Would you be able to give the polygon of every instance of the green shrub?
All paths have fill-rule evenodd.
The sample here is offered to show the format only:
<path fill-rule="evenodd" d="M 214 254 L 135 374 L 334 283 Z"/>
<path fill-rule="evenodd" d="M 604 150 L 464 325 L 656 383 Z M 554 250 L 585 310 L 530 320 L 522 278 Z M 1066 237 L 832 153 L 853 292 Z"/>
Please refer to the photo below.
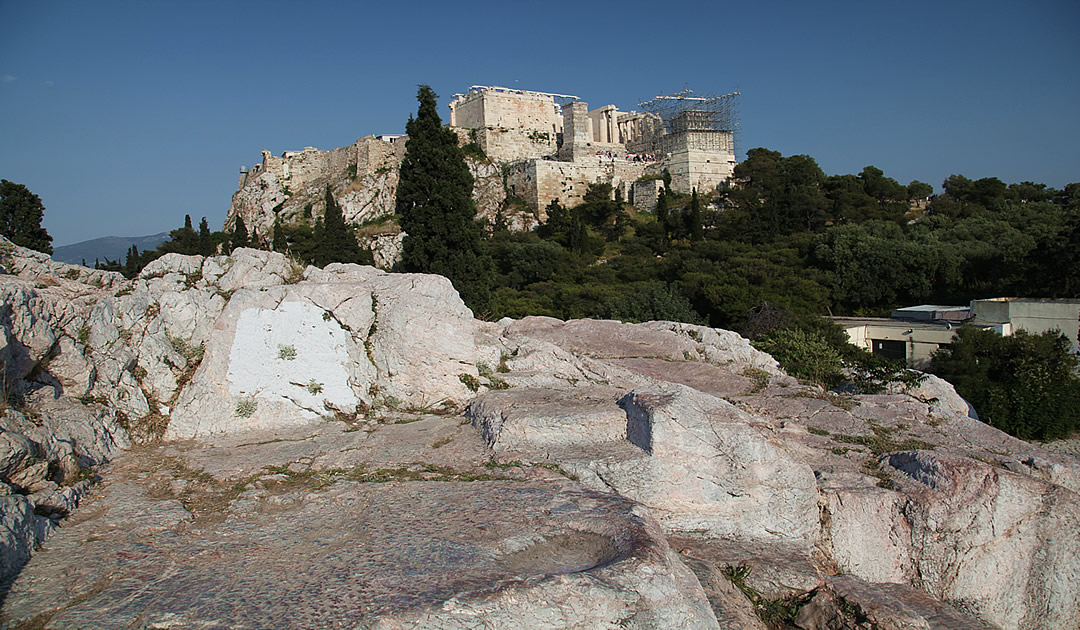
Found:
<path fill-rule="evenodd" d="M 839 352 L 820 336 L 795 328 L 787 328 L 772 331 L 751 342 L 755 347 L 772 355 L 789 374 L 801 380 L 829 388 L 835 386 L 844 381 L 843 362 Z"/>
<path fill-rule="evenodd" d="M 1034 335 L 1021 331 L 1006 338 L 992 331 L 961 327 L 952 345 L 935 353 L 929 371 L 952 383 L 959 394 L 973 405 L 984 422 L 1022 439 L 1050 440 L 1067 436 L 1080 427 L 1080 378 L 1077 374 L 1077 357 L 1069 353 L 1069 341 L 1063 334 L 1053 331 Z"/>

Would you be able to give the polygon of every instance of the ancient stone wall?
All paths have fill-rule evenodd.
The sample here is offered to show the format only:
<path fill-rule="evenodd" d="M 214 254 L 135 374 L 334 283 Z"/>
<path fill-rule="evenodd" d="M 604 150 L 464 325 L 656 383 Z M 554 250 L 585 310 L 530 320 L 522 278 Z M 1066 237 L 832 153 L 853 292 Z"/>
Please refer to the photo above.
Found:
<path fill-rule="evenodd" d="M 640 210 L 650 212 L 655 210 L 660 191 L 663 187 L 663 181 L 659 179 L 649 179 L 632 182 L 628 196 L 624 192 L 624 198 Z"/>
<path fill-rule="evenodd" d="M 670 155 L 665 162 L 672 177 L 672 190 L 683 193 L 690 193 L 693 188 L 701 192 L 710 192 L 731 178 L 736 162 L 733 154 L 728 153 L 687 149 Z"/>
<path fill-rule="evenodd" d="M 459 96 L 450 103 L 450 123 L 453 127 L 476 130 L 471 139 L 477 142 L 490 158 L 503 161 L 541 157 L 553 154 L 557 147 L 557 139 L 563 125 L 560 109 L 550 94 L 493 87 L 475 88 L 467 94 Z"/>
<path fill-rule="evenodd" d="M 642 177 L 650 164 L 639 162 L 629 162 L 622 159 L 594 159 L 577 162 L 566 162 L 550 160 L 536 160 L 514 164 L 507 176 L 507 184 L 510 194 L 521 197 L 532 207 L 538 210 L 541 221 L 546 219 L 546 208 L 550 202 L 557 199 L 563 206 L 571 206 L 581 203 L 591 183 L 610 183 L 615 189 L 625 182 L 633 182 Z"/>

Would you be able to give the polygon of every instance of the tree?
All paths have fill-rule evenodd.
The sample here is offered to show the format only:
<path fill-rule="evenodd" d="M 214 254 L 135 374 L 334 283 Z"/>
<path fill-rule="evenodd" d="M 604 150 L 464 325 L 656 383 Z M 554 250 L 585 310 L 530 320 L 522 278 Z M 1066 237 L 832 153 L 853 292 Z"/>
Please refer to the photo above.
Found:
<path fill-rule="evenodd" d="M 704 238 L 703 215 L 699 198 L 695 187 L 692 191 L 692 196 L 690 204 L 685 216 L 686 227 L 686 231 L 691 241 L 699 241 Z"/>
<path fill-rule="evenodd" d="M 933 187 L 927 183 L 916 180 L 912 180 L 907 187 L 907 196 L 909 200 L 927 199 L 933 194 Z"/>
<path fill-rule="evenodd" d="M 345 223 L 341 209 L 334 199 L 328 183 L 325 192 L 325 202 L 326 206 L 324 215 L 322 240 L 318 243 L 315 255 L 315 264 L 321 268 L 333 262 L 364 264 L 372 265 L 374 261 L 371 253 L 360 248 L 353 232 Z"/>
<path fill-rule="evenodd" d="M 396 203 L 400 226 L 406 234 L 403 244 L 402 266 L 405 271 L 441 274 L 449 278 L 467 305 L 476 312 L 486 311 L 489 307 L 493 268 L 492 260 L 483 252 L 483 228 L 476 220 L 476 209 L 472 194 L 473 179 L 458 145 L 456 133 L 444 127 L 437 112 L 436 95 L 428 85 L 420 85 L 418 92 L 419 109 L 416 118 L 411 117 L 406 126 L 408 138 L 405 155 L 401 167 Z"/>
<path fill-rule="evenodd" d="M 137 247 L 133 243 L 127 252 L 123 272 L 126 278 L 131 278 L 135 277 L 141 268 L 140 263 L 140 254 Z"/>
<path fill-rule="evenodd" d="M 207 222 L 206 217 L 202 217 L 199 227 L 197 240 L 198 244 L 198 252 L 200 255 L 207 256 L 214 254 L 215 248 L 212 235 Z"/>
<path fill-rule="evenodd" d="M 1065 336 L 1055 331 L 1033 335 L 1020 330 L 1014 336 L 1004 337 L 992 331 L 961 327 L 951 345 L 935 353 L 930 368 L 931 372 L 951 382 L 959 393 L 973 405 L 983 421 L 1022 439 L 1053 439 L 1066 436 L 1080 427 L 1080 378 L 1076 374 L 1077 358 L 1069 353 L 1070 343 Z"/>
<path fill-rule="evenodd" d="M 230 245 L 230 251 L 240 247 L 246 247 L 249 245 L 248 238 L 248 233 L 241 215 L 237 215 Z"/>
<path fill-rule="evenodd" d="M 23 185 L 0 179 L 0 234 L 17 245 L 49 254 L 53 253 L 52 238 L 41 224 L 44 212 L 44 207 L 39 197 L 31 192 Z"/>
<path fill-rule="evenodd" d="M 177 253 L 187 255 L 199 254 L 199 238 L 193 227 L 190 215 L 185 215 L 185 222 L 182 228 L 175 229 L 170 231 L 170 240 L 163 243 L 160 247 L 163 253 Z"/>
<path fill-rule="evenodd" d="M 568 246 L 569 235 L 574 227 L 573 218 L 569 210 L 561 206 L 557 199 L 553 199 L 546 208 L 547 217 L 545 222 L 537 228 L 537 233 L 543 238 L 553 240 L 564 246 Z"/>

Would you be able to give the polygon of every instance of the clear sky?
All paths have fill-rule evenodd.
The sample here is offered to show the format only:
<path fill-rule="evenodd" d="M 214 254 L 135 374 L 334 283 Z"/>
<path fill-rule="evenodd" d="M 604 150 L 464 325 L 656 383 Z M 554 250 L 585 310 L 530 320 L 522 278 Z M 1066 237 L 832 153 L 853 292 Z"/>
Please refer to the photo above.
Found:
<path fill-rule="evenodd" d="M 1073 0 L 981 1 L 735 2 L 482 2 L 178 1 L 84 2 L 0 0 L 0 177 L 23 184 L 41 197 L 46 207 L 45 225 L 58 246 L 102 236 L 143 236 L 181 226 L 185 213 L 220 230 L 242 165 L 258 163 L 261 152 L 344 146 L 367 134 L 400 133 L 415 106 L 416 84 L 428 83 L 438 92 L 444 122 L 452 95 L 478 83 L 578 95 L 593 108 L 611 103 L 626 111 L 655 95 L 689 88 L 710 94 L 740 90 L 741 149 L 759 147 L 814 157 L 827 174 L 856 173 L 871 163 L 902 183 L 917 179 L 938 187 L 949 174 L 1040 182 L 1057 188 L 1080 179 L 1080 4 Z"/>

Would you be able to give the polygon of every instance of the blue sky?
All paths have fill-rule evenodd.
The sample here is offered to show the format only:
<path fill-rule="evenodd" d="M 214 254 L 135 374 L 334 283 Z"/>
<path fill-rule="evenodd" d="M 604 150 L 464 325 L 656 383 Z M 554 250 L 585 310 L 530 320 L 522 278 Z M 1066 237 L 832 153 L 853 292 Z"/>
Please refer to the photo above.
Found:
<path fill-rule="evenodd" d="M 252 166 L 263 148 L 275 154 L 309 145 L 328 150 L 372 133 L 401 133 L 415 102 L 416 84 L 429 83 L 440 95 L 440 111 L 446 121 L 448 98 L 476 83 L 577 95 L 594 107 L 610 103 L 627 110 L 655 95 L 688 87 L 707 94 L 740 90 L 742 149 L 757 147 L 813 156 L 827 174 L 856 173 L 871 163 L 904 184 L 916 178 L 938 187 L 951 173 L 1060 186 L 1080 180 L 1080 7 L 1075 1 L 981 2 L 623 2 L 617 3 L 415 2 L 80 2 L 0 0 L 0 177 L 27 185 L 46 205 L 45 225 L 57 246 L 107 235 L 147 235 L 181 226 L 185 213 L 220 230 L 242 165 Z"/>

